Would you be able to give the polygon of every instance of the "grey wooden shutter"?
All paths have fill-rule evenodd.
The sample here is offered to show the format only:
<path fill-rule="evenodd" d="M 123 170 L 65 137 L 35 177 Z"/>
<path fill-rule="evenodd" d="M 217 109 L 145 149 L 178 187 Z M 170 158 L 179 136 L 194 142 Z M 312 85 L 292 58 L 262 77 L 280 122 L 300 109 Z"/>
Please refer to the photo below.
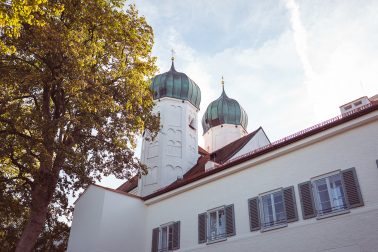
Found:
<path fill-rule="evenodd" d="M 173 223 L 172 226 L 173 234 L 172 249 L 175 250 L 180 248 L 180 221 Z"/>
<path fill-rule="evenodd" d="M 226 221 L 226 229 L 227 237 L 232 236 L 233 236 L 236 234 L 235 229 L 235 224 L 234 209 L 234 205 L 232 204 L 225 207 Z"/>
<path fill-rule="evenodd" d="M 171 224 L 170 226 L 169 224 L 168 231 L 168 251 L 169 251 L 173 250 L 173 224 Z"/>
<path fill-rule="evenodd" d="M 252 231 L 255 231 L 260 229 L 260 220 L 259 205 L 259 201 L 258 197 L 255 197 L 248 200 L 249 215 L 250 227 L 251 232 Z"/>
<path fill-rule="evenodd" d="M 152 244 L 151 251 L 154 252 L 158 252 L 159 240 L 159 228 L 154 228 L 152 231 Z"/>
<path fill-rule="evenodd" d="M 207 213 L 203 213 L 198 215 L 198 243 L 205 243 L 207 240 Z"/>
<path fill-rule="evenodd" d="M 363 206 L 364 204 L 362 197 L 358 180 L 355 168 L 351 168 L 341 172 L 344 186 L 346 192 L 346 196 L 348 204 L 349 204 L 349 208 L 353 208 Z"/>
<path fill-rule="evenodd" d="M 307 181 L 300 184 L 298 186 L 301 203 L 303 218 L 304 219 L 312 218 L 316 216 L 316 209 L 314 203 L 313 195 L 312 190 L 312 186 L 311 181 Z"/>
<path fill-rule="evenodd" d="M 294 186 L 291 186 L 283 189 L 283 193 L 285 205 L 286 214 L 287 218 L 287 222 L 293 222 L 298 220 L 297 208 L 295 194 L 294 190 Z"/>

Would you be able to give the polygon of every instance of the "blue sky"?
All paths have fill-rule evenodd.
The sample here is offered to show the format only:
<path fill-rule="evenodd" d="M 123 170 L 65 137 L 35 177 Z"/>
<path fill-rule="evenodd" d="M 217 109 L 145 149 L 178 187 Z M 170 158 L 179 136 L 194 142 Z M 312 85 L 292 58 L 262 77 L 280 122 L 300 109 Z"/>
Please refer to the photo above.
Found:
<path fill-rule="evenodd" d="M 184 72 L 200 86 L 202 93 L 200 120 L 208 104 L 219 96 L 221 92 L 220 79 L 224 76 L 226 93 L 232 98 L 238 100 L 249 116 L 248 132 L 262 126 L 272 142 L 332 117 L 338 115 L 340 105 L 365 95 L 372 96 L 378 93 L 378 15 L 378 1 L 342 0 L 338 1 L 332 0 L 323 1 L 275 0 L 254 1 L 228 0 L 183 0 L 179 1 L 169 0 L 133 0 L 137 8 L 154 30 L 155 42 L 153 53 L 158 58 L 157 64 L 161 72 L 169 71 L 171 51 L 172 47 L 176 52 L 175 66 L 178 71 Z M 101 184 L 114 188 L 122 182 L 106 178 Z M 202 129 L 199 136 L 202 145 Z"/>

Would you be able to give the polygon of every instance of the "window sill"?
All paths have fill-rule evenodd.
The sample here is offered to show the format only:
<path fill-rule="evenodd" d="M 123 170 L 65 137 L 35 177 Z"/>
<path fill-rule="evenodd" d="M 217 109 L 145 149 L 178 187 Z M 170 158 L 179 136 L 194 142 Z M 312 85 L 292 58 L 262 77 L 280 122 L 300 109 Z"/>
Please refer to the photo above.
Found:
<path fill-rule="evenodd" d="M 264 232 L 269 231 L 282 228 L 286 227 L 289 225 L 286 223 L 282 223 L 284 224 L 280 224 L 268 227 L 263 228 L 259 231 Z"/>
<path fill-rule="evenodd" d="M 170 249 L 159 249 L 158 252 L 171 252 L 174 250 Z"/>
<path fill-rule="evenodd" d="M 223 238 L 221 238 L 210 240 L 209 239 L 206 243 L 207 245 L 215 243 L 220 242 L 227 240 L 227 237 Z"/>
<path fill-rule="evenodd" d="M 316 219 L 319 220 L 326 218 L 327 218 L 339 215 L 350 213 L 350 210 L 349 209 L 343 210 L 329 213 L 319 216 L 318 215 Z"/>

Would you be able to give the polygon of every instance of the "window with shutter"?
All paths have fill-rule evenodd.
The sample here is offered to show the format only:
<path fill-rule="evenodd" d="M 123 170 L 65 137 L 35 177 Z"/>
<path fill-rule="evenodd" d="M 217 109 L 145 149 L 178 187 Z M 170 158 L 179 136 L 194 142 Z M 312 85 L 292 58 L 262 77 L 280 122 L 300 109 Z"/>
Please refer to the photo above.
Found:
<path fill-rule="evenodd" d="M 328 174 L 312 179 L 312 186 L 313 186 L 315 202 L 318 218 L 328 214 L 342 212 L 348 209 L 344 189 L 340 172 L 333 172 L 335 173 Z"/>
<path fill-rule="evenodd" d="M 260 195 L 259 200 L 260 204 L 261 220 L 260 218 L 261 226 L 261 230 L 264 231 L 283 227 L 288 225 L 287 224 L 285 206 L 283 191 L 282 189 L 277 189 L 277 190 L 266 193 Z"/>
<path fill-rule="evenodd" d="M 250 225 L 250 230 L 253 231 L 260 230 L 260 220 L 259 201 L 258 197 L 255 197 L 248 200 L 249 215 Z"/>
<path fill-rule="evenodd" d="M 235 224 L 235 220 L 234 205 L 223 206 L 209 210 L 205 213 L 199 214 L 198 217 L 198 243 L 205 243 L 209 244 L 215 242 L 226 240 L 227 238 L 236 234 Z"/>
<path fill-rule="evenodd" d="M 153 229 L 152 240 L 152 247 L 151 251 L 154 252 L 160 252 L 176 250 L 180 248 L 180 223 L 179 221 L 177 222 L 172 222 L 165 224 L 164 224 L 157 228 Z"/>
<path fill-rule="evenodd" d="M 298 185 L 299 193 L 301 201 L 301 205 L 303 218 L 304 219 L 312 218 L 316 216 L 316 211 L 313 198 L 311 181 L 307 181 L 302 183 Z"/>
<path fill-rule="evenodd" d="M 317 216 L 319 218 L 327 217 L 339 214 L 348 213 L 350 208 L 360 207 L 364 205 L 358 180 L 355 167 L 350 169 L 328 173 L 314 178 L 310 181 L 302 183 L 298 185 L 300 195 L 303 217 L 305 219 Z"/>
<path fill-rule="evenodd" d="M 293 186 L 285 188 L 273 190 L 262 194 L 258 197 L 252 198 L 248 200 L 249 215 L 250 225 L 250 230 L 253 231 L 260 230 L 265 231 L 269 230 L 283 227 L 287 226 L 287 223 L 290 222 L 297 221 L 298 217 L 296 203 L 294 188 Z"/>
<path fill-rule="evenodd" d="M 221 240 L 223 240 L 227 238 L 226 229 L 226 222 L 225 207 L 223 206 L 218 208 L 210 210 L 207 213 L 207 243 L 217 242 Z"/>

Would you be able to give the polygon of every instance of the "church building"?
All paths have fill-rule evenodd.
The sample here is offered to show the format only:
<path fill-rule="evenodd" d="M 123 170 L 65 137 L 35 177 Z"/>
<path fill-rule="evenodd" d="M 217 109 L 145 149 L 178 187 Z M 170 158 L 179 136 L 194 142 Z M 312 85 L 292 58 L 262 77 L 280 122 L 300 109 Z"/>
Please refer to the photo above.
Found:
<path fill-rule="evenodd" d="M 199 127 L 198 115 L 201 99 L 201 88 L 184 73 L 176 71 L 172 57 L 172 65 L 169 71 L 158 75 L 152 79 L 151 88 L 155 105 L 153 112 L 160 115 L 161 130 L 152 142 L 147 131 L 143 136 L 141 160 L 148 168 L 148 174 L 140 177 L 134 176 L 116 189 L 91 184 L 76 202 L 68 245 L 68 252 L 122 252 L 204 251 L 317 252 L 378 252 L 378 96 L 359 98 L 340 107 L 340 115 L 271 143 L 262 127 L 247 133 L 248 115 L 239 102 L 227 95 L 222 77 L 222 91 L 219 97 L 208 105 L 202 119 L 202 132 Z M 200 132 L 204 140 L 204 147 L 197 145 Z"/>

